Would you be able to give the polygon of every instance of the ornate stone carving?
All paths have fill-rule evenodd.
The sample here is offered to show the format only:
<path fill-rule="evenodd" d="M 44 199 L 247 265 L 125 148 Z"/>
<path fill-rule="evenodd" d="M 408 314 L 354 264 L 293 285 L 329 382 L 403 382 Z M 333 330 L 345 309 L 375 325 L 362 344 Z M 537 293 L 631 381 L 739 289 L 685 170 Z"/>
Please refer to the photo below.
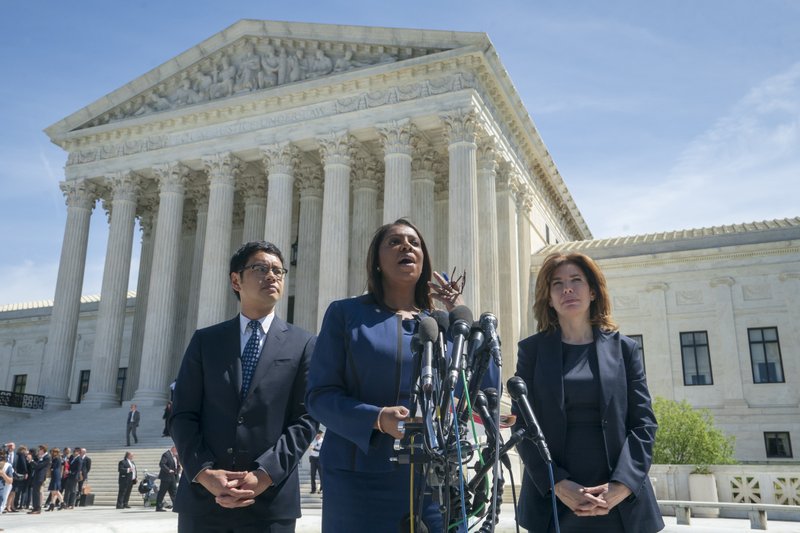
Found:
<path fill-rule="evenodd" d="M 684 290 L 675 292 L 675 298 L 677 306 L 697 305 L 702 304 L 704 300 L 702 291 L 698 290 Z"/>
<path fill-rule="evenodd" d="M 218 180 L 233 183 L 240 170 L 242 167 L 242 163 L 237 157 L 227 151 L 226 153 L 214 154 L 202 157 L 203 164 L 210 180 Z"/>
<path fill-rule="evenodd" d="M 159 193 L 171 192 L 183 194 L 187 176 L 188 176 L 188 168 L 180 163 L 174 162 L 155 165 L 151 168 L 159 181 Z"/>
<path fill-rule="evenodd" d="M 377 191 L 381 189 L 383 184 L 382 176 L 383 170 L 381 163 L 365 150 L 360 150 L 355 153 L 353 160 L 351 185 L 353 190 L 364 189 L 372 189 Z"/>
<path fill-rule="evenodd" d="M 324 165 L 350 165 L 350 161 L 353 155 L 356 139 L 346 132 L 332 132 L 327 135 L 318 139 L 320 146 L 320 155 Z"/>
<path fill-rule="evenodd" d="M 669 285 L 664 282 L 656 281 L 658 282 L 651 282 L 647 283 L 645 287 L 645 291 L 648 292 L 660 291 L 665 292 L 669 289 Z"/>
<path fill-rule="evenodd" d="M 742 291 L 743 299 L 748 301 L 757 300 L 767 300 L 772 298 L 770 285 L 766 284 L 751 284 L 747 285 L 742 285 Z"/>
<path fill-rule="evenodd" d="M 65 196 L 67 207 L 78 207 L 86 209 L 92 209 L 98 196 L 97 188 L 94 184 L 85 179 L 72 180 L 61 182 L 60 186 Z"/>
<path fill-rule="evenodd" d="M 638 295 L 618 295 L 614 297 L 614 305 L 615 309 L 620 310 L 638 309 L 640 307 Z"/>
<path fill-rule="evenodd" d="M 442 119 L 445 125 L 445 134 L 449 144 L 462 143 L 475 143 L 479 129 L 479 124 L 477 119 L 477 115 L 474 109 L 467 108 L 465 109 L 456 109 L 442 115 Z"/>
<path fill-rule="evenodd" d="M 323 170 L 319 165 L 308 163 L 301 163 L 296 173 L 296 183 L 302 197 L 311 196 L 322 198 L 323 188 Z"/>
<path fill-rule="evenodd" d="M 417 142 L 414 125 L 407 119 L 375 125 L 379 134 L 386 154 L 402 154 L 410 156 Z"/>
<path fill-rule="evenodd" d="M 261 204 L 266 201 L 267 191 L 267 183 L 266 176 L 251 164 L 246 167 L 242 172 L 238 180 L 238 189 L 244 199 L 245 205 L 254 202 Z"/>
<path fill-rule="evenodd" d="M 270 145 L 261 146 L 260 149 L 265 167 L 268 175 L 279 174 L 292 175 L 295 167 L 298 163 L 299 151 L 296 146 L 288 142 L 283 142 Z"/>

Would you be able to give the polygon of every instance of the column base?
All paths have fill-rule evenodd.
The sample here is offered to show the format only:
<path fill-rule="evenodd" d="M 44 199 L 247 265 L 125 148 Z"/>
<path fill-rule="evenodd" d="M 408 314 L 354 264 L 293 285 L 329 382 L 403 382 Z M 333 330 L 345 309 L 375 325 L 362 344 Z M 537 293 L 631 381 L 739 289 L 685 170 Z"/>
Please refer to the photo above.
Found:
<path fill-rule="evenodd" d="M 163 407 L 169 399 L 169 393 L 160 391 L 138 389 L 129 403 L 144 406 L 152 406 Z"/>
<path fill-rule="evenodd" d="M 69 398 L 46 397 L 45 401 L 44 410 L 67 410 L 72 408 L 72 404 Z"/>
<path fill-rule="evenodd" d="M 75 407 L 80 408 L 88 407 L 95 408 L 119 408 L 121 405 L 116 395 L 112 393 L 94 393 L 90 392 L 85 395 L 80 404 L 76 404 Z"/>

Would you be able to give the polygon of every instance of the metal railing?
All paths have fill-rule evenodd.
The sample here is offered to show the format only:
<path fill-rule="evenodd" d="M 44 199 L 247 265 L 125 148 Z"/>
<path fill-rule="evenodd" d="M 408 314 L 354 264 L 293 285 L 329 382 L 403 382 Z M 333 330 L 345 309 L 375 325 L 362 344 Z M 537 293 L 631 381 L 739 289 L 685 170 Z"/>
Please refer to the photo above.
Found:
<path fill-rule="evenodd" d="M 0 391 L 0 407 L 8 407 L 34 409 L 44 409 L 45 400 L 45 396 L 39 395 L 17 393 L 9 391 Z"/>

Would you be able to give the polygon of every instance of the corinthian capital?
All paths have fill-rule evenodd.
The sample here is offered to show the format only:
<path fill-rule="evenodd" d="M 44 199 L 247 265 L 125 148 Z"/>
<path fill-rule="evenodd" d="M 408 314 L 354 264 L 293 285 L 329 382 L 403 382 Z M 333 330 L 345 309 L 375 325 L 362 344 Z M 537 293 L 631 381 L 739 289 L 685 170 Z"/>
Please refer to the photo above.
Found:
<path fill-rule="evenodd" d="M 356 141 L 354 137 L 350 135 L 346 132 L 332 132 L 325 136 L 318 139 L 320 146 L 320 154 L 324 165 L 340 164 L 349 166 L 353 154 Z"/>
<path fill-rule="evenodd" d="M 323 189 L 323 169 L 318 165 L 307 163 L 303 163 L 298 168 L 296 181 L 301 197 L 322 197 Z"/>
<path fill-rule="evenodd" d="M 265 145 L 260 147 L 265 169 L 267 169 L 268 175 L 276 174 L 293 175 L 294 169 L 298 162 L 299 152 L 296 146 L 288 142 L 283 142 L 270 145 Z"/>
<path fill-rule="evenodd" d="M 133 171 L 121 171 L 112 173 L 107 176 L 107 182 L 111 189 L 113 201 L 121 200 L 122 201 L 135 201 L 139 191 L 139 184 L 141 177 Z"/>
<path fill-rule="evenodd" d="M 376 125 L 379 134 L 384 148 L 385 154 L 401 154 L 410 156 L 417 141 L 415 133 L 415 128 L 409 119 L 403 119 Z"/>
<path fill-rule="evenodd" d="M 462 143 L 475 143 L 479 129 L 479 124 L 476 111 L 471 108 L 461 108 L 446 113 L 441 117 L 445 126 L 445 134 L 449 144 Z"/>
<path fill-rule="evenodd" d="M 224 153 L 214 154 L 202 157 L 202 161 L 209 178 L 213 181 L 223 181 L 233 183 L 242 166 L 241 161 L 229 151 Z"/>
<path fill-rule="evenodd" d="M 153 165 L 152 169 L 158 181 L 160 193 L 170 192 L 183 193 L 189 169 L 181 163 L 175 162 Z"/>
<path fill-rule="evenodd" d="M 63 181 L 59 184 L 65 197 L 67 207 L 77 207 L 85 209 L 92 209 L 98 196 L 97 188 L 94 184 L 85 179 Z"/>

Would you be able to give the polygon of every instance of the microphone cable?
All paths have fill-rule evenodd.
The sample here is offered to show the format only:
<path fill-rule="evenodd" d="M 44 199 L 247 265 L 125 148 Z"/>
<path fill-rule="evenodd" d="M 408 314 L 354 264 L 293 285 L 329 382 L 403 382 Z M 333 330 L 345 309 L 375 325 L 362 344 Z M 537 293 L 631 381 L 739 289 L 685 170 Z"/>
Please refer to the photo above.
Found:
<path fill-rule="evenodd" d="M 554 476 L 553 472 L 552 463 L 548 462 L 547 464 L 551 489 L 551 496 L 553 511 L 553 519 L 555 527 L 555 533 L 560 533 L 559 521 L 557 511 L 556 497 L 555 490 Z"/>

